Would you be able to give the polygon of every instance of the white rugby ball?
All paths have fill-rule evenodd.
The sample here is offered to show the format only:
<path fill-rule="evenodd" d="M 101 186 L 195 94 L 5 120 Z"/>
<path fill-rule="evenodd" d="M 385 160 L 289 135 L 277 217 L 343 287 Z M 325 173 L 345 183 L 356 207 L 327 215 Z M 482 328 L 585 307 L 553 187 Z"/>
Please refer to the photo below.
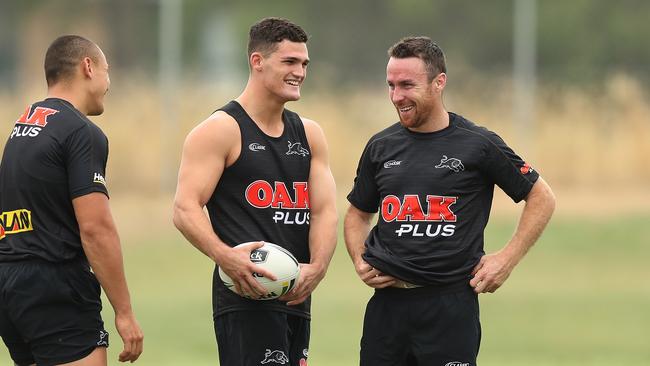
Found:
<path fill-rule="evenodd" d="M 284 248 L 272 243 L 264 242 L 263 246 L 252 251 L 250 256 L 251 262 L 271 272 L 276 276 L 277 280 L 273 281 L 256 273 L 252 273 L 256 279 L 268 292 L 257 299 L 249 296 L 244 297 L 255 300 L 270 300 L 275 299 L 287 293 L 294 288 L 299 278 L 300 268 L 298 261 L 289 251 Z M 225 286 L 235 293 L 235 287 L 232 279 L 219 267 L 219 275 Z M 237 245 L 237 247 L 253 243 L 254 242 L 248 242 Z"/>

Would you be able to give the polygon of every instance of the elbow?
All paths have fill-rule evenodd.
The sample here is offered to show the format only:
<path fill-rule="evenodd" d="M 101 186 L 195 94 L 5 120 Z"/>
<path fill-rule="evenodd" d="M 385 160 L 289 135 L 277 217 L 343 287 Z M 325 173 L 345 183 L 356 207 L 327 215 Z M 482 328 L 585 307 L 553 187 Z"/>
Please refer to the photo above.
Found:
<path fill-rule="evenodd" d="M 95 221 L 89 222 L 87 221 L 79 223 L 79 231 L 82 242 L 86 246 L 94 246 L 101 243 L 104 243 L 105 239 L 111 237 L 117 237 L 117 230 L 112 222 L 105 220 Z"/>
<path fill-rule="evenodd" d="M 175 202 L 173 210 L 172 219 L 174 225 L 179 231 L 183 231 L 185 219 L 184 221 L 184 218 L 185 217 L 184 212 L 185 212 L 182 206 L 177 202 Z"/>

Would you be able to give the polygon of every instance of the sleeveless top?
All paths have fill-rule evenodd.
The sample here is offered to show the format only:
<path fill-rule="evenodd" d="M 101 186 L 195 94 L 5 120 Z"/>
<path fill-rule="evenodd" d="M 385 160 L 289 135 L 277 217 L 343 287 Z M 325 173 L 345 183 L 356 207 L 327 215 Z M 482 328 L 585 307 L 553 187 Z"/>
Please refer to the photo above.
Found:
<path fill-rule="evenodd" d="M 308 180 L 310 171 L 311 153 L 302 121 L 297 114 L 285 109 L 282 116 L 284 128 L 280 137 L 272 137 L 265 134 L 236 101 L 232 101 L 220 109 L 234 118 L 239 127 L 241 135 L 241 151 L 237 160 L 225 169 L 211 197 L 206 205 L 213 229 L 223 242 L 232 247 L 245 242 L 264 241 L 276 244 L 290 251 L 300 263 L 310 263 L 309 240 L 309 207 Z M 296 306 L 289 306 L 279 300 L 250 300 L 239 296 L 225 287 L 218 275 L 218 267 L 215 267 L 213 278 L 213 311 L 216 316 L 232 311 L 265 309 L 284 312 L 309 318 L 311 298 Z"/>

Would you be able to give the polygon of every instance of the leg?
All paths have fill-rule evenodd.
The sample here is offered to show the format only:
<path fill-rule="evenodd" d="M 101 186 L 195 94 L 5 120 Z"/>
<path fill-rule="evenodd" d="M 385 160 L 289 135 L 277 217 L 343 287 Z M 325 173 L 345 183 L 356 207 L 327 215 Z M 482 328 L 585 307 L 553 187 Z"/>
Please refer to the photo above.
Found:
<path fill-rule="evenodd" d="M 288 318 L 289 328 L 290 350 L 288 356 L 291 366 L 306 366 L 309 352 L 310 328 L 310 320 L 308 319 L 292 315 L 287 315 Z"/>
<path fill-rule="evenodd" d="M 412 316 L 420 320 L 425 326 L 413 333 L 413 356 L 417 361 L 416 365 L 453 364 L 475 366 L 480 343 L 481 333 L 477 295 L 469 287 L 460 291 L 451 293 L 437 295 L 418 306 L 412 308 Z"/>
<path fill-rule="evenodd" d="M 68 363 L 62 364 L 60 366 L 107 366 L 107 351 L 106 347 L 97 347 L 87 356 L 82 359 Z"/>
<path fill-rule="evenodd" d="M 289 365 L 290 344 L 287 317 L 285 313 L 270 311 L 236 311 L 218 316 L 215 320 L 215 329 L 221 365 L 236 366 L 283 365 Z"/>
<path fill-rule="evenodd" d="M 59 365 L 83 360 L 93 354 L 84 365 L 101 365 L 94 362 L 103 354 L 105 366 L 105 349 L 108 345 L 108 334 L 103 328 L 103 322 L 100 315 L 101 307 L 99 284 L 88 268 L 81 263 L 54 264 L 35 262 L 24 263 L 12 280 L 13 288 L 6 292 L 7 316 L 19 331 L 22 338 L 29 346 L 30 351 L 37 365 Z"/>
<path fill-rule="evenodd" d="M 364 319 L 363 333 L 361 341 L 360 366 L 407 366 L 406 360 L 409 349 L 408 340 L 407 325 L 404 321 L 408 312 L 408 304 L 401 303 L 392 297 L 376 292 L 368 303 Z"/>
<path fill-rule="evenodd" d="M 31 352 L 29 344 L 24 341 L 13 325 L 3 313 L 2 309 L 0 309 L 0 335 L 8 349 L 11 358 L 16 366 L 22 366 L 35 365 L 34 357 Z"/>

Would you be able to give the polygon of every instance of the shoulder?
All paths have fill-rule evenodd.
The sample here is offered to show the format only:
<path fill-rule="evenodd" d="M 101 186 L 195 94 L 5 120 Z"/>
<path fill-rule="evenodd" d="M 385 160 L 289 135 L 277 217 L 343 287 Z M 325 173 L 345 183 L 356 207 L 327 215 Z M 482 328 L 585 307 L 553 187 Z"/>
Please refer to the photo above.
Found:
<path fill-rule="evenodd" d="M 304 129 L 307 140 L 311 150 L 316 150 L 316 152 L 327 148 L 327 144 L 324 132 L 322 128 L 318 123 L 311 119 L 299 116 L 301 122 Z"/>
<path fill-rule="evenodd" d="M 53 125 L 62 130 L 66 130 L 71 132 L 83 127 L 86 128 L 94 126 L 88 118 L 68 103 L 60 100 L 46 100 L 33 104 L 30 118 L 42 119 L 41 123 L 57 122 Z"/>
<path fill-rule="evenodd" d="M 320 125 L 316 122 L 314 120 L 299 116 L 300 119 L 305 130 L 305 132 L 309 139 L 309 135 L 322 135 L 324 134 L 322 129 Z"/>
<path fill-rule="evenodd" d="M 185 141 L 185 148 L 212 149 L 231 148 L 235 143 L 239 142 L 240 131 L 239 126 L 233 117 L 225 112 L 218 110 L 194 127 L 188 134 Z"/>
<path fill-rule="evenodd" d="M 369 147 L 378 145 L 382 143 L 388 139 L 402 135 L 403 128 L 399 122 L 397 122 L 378 132 L 371 137 L 368 141 L 366 148 L 371 148 Z"/>
<path fill-rule="evenodd" d="M 484 143 L 489 145 L 496 144 L 502 144 L 503 141 L 500 136 L 496 133 L 483 126 L 477 124 L 467 119 L 460 115 L 450 112 L 451 118 L 453 124 L 459 131 Z"/>

